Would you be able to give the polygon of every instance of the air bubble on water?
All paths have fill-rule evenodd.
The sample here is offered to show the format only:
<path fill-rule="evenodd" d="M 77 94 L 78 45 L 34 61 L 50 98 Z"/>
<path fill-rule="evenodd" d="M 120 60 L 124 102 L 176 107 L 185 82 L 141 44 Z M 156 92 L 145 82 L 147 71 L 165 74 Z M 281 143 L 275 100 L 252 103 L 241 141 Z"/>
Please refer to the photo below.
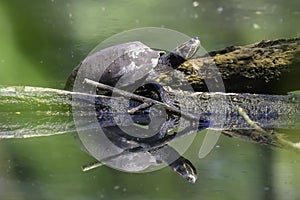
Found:
<path fill-rule="evenodd" d="M 296 164 L 300 161 L 297 160 L 293 160 L 293 163 Z"/>
<path fill-rule="evenodd" d="M 199 6 L 199 2 L 198 1 L 194 1 L 193 3 L 193 7 L 198 7 Z"/>
<path fill-rule="evenodd" d="M 217 11 L 220 15 L 223 11 L 223 7 L 218 7 L 217 10 Z"/>
<path fill-rule="evenodd" d="M 69 15 L 69 18 L 71 18 L 73 17 L 72 13 L 69 13 L 68 17 Z"/>
<path fill-rule="evenodd" d="M 127 188 L 123 188 L 122 191 L 125 192 L 127 191 Z"/>
<path fill-rule="evenodd" d="M 113 189 L 117 190 L 121 187 L 117 185 L 113 187 L 115 188 Z"/>
<path fill-rule="evenodd" d="M 254 29 L 261 29 L 261 28 L 258 24 L 254 23 L 253 26 Z"/>
<path fill-rule="evenodd" d="M 101 7 L 101 10 L 104 11 L 107 9 L 105 7 Z"/>
<path fill-rule="evenodd" d="M 263 13 L 260 11 L 256 11 L 255 14 L 257 15 L 261 15 Z"/>
<path fill-rule="evenodd" d="M 217 148 L 218 148 L 222 147 L 219 145 L 214 146 Z"/>
<path fill-rule="evenodd" d="M 269 191 L 270 189 L 271 188 L 267 186 L 265 187 L 264 188 L 265 191 Z"/>
<path fill-rule="evenodd" d="M 1 59 L 1 63 L 5 63 L 5 60 L 3 59 Z"/>
<path fill-rule="evenodd" d="M 199 16 L 196 12 L 193 17 L 194 17 L 196 20 Z"/>
<path fill-rule="evenodd" d="M 54 2 L 56 0 L 51 0 L 51 2 Z"/>

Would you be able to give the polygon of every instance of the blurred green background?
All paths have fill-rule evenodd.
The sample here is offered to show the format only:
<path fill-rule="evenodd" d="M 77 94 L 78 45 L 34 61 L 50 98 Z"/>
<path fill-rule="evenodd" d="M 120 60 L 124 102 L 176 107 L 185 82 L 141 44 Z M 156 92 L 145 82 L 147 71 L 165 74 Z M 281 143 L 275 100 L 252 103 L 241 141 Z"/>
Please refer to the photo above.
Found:
<path fill-rule="evenodd" d="M 115 34 L 129 29 L 145 27 L 163 27 L 179 31 L 191 36 L 199 36 L 202 44 L 207 51 L 220 49 L 230 45 L 244 45 L 266 39 L 288 38 L 300 36 L 300 0 L 280 0 L 268 1 L 216 0 L 204 1 L 180 0 L 176 1 L 142 0 L 122 0 L 118 1 L 98 0 L 27 0 L 0 0 L 0 85 L 25 85 L 58 88 L 63 89 L 66 78 L 72 70 L 98 43 Z M 197 158 L 199 148 L 205 132 L 201 132 L 185 155 L 198 167 L 199 179 L 195 185 L 188 184 L 168 168 L 147 174 L 128 174 L 104 167 L 88 172 L 83 173 L 80 167 L 92 161 L 91 157 L 82 151 L 72 135 L 68 135 L 20 140 L 0 140 L 0 199 L 32 200 L 37 199 L 70 199 L 74 200 L 93 199 L 257 199 L 300 199 L 300 157 L 299 153 L 264 146 L 230 138 L 221 137 L 215 149 L 204 159 Z"/>

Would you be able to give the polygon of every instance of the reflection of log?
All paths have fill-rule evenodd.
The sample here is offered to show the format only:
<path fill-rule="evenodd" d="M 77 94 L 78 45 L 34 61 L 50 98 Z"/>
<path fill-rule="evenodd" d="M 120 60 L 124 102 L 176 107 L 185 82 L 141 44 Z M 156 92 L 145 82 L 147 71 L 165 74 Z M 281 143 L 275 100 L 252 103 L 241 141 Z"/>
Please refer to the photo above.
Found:
<path fill-rule="evenodd" d="M 296 84 L 300 76 L 300 38 L 293 39 L 267 40 L 261 42 L 245 46 L 233 46 L 217 51 L 213 51 L 203 56 L 186 62 L 179 67 L 179 70 L 184 72 L 188 80 L 196 91 L 205 91 L 207 89 L 204 83 L 204 79 L 210 81 L 214 79 L 215 73 L 210 76 L 211 68 L 215 67 L 222 78 L 227 92 L 241 92 L 274 94 L 275 93 L 285 93 L 289 91 L 299 89 L 299 85 Z"/>
<path fill-rule="evenodd" d="M 181 109 L 181 124 L 177 125 L 190 127 L 190 122 L 186 120 L 192 116 L 196 117 L 197 123 L 199 115 L 203 121 L 211 121 L 210 129 L 222 131 L 225 135 L 250 141 L 269 144 L 275 142 L 272 138 L 274 136 L 258 130 L 240 114 L 238 108 L 244 109 L 252 120 L 260 127 L 269 129 L 276 128 L 291 128 L 299 131 L 299 99 L 298 95 L 266 95 L 215 93 L 193 93 L 171 90 L 169 87 L 170 91 L 166 91 L 172 103 L 180 101 Z M 90 94 L 75 93 L 68 91 L 46 88 L 41 88 L 25 86 L 14 86 L 8 87 L 0 86 L 0 138 L 22 138 L 57 135 L 95 127 L 99 126 L 91 123 L 91 117 L 95 117 L 95 111 L 89 112 L 87 108 L 95 106 L 95 96 Z M 101 126 L 108 127 L 115 123 L 116 118 L 110 123 L 111 118 L 107 108 L 113 106 L 119 114 L 128 112 L 128 105 L 123 97 L 116 98 L 112 98 L 97 96 L 102 99 L 102 105 L 106 105 L 103 113 Z M 88 121 L 83 127 L 76 127 L 73 120 L 73 115 L 70 111 L 72 105 L 77 111 L 77 115 Z M 118 124 L 124 126 L 132 126 L 132 121 L 122 117 L 128 115 L 120 115 Z M 134 95 L 128 96 L 128 93 L 122 93 L 124 97 L 128 97 L 135 99 Z M 74 97 L 83 104 L 72 101 Z M 165 108 L 168 110 L 169 106 L 167 103 Z M 179 113 L 173 112 L 173 117 Z M 183 113 L 190 113 L 191 115 L 187 115 Z M 165 104 L 163 101 L 159 105 Z M 195 118 L 191 122 L 195 122 Z"/>

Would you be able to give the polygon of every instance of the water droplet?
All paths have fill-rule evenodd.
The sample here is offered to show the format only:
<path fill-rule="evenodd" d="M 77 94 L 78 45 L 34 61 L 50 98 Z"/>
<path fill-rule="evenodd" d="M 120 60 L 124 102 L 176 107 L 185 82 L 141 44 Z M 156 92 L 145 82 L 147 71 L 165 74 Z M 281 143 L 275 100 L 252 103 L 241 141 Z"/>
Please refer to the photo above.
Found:
<path fill-rule="evenodd" d="M 198 7 L 199 6 L 199 2 L 198 1 L 194 1 L 193 3 L 193 7 Z"/>
<path fill-rule="evenodd" d="M 258 24 L 254 23 L 253 26 L 254 29 L 261 29 L 261 28 Z"/>
<path fill-rule="evenodd" d="M 1 63 L 5 63 L 5 60 L 3 59 L 2 58 Z"/>
<path fill-rule="evenodd" d="M 269 191 L 271 189 L 267 186 L 265 187 L 264 188 L 265 191 Z"/>
<path fill-rule="evenodd" d="M 296 164 L 300 161 L 297 160 L 294 160 L 293 163 Z"/>
<path fill-rule="evenodd" d="M 101 10 L 104 11 L 107 9 L 105 7 L 101 7 Z"/>
<path fill-rule="evenodd" d="M 223 11 L 223 7 L 218 7 L 217 10 L 217 11 L 220 15 Z"/>
<path fill-rule="evenodd" d="M 194 18 L 196 19 L 200 16 L 197 14 L 198 13 L 194 14 Z"/>
<path fill-rule="evenodd" d="M 117 185 L 113 187 L 115 188 L 113 189 L 117 190 L 121 187 Z"/>
<path fill-rule="evenodd" d="M 70 14 L 69 12 L 69 18 L 72 18 L 73 17 L 71 12 Z"/>

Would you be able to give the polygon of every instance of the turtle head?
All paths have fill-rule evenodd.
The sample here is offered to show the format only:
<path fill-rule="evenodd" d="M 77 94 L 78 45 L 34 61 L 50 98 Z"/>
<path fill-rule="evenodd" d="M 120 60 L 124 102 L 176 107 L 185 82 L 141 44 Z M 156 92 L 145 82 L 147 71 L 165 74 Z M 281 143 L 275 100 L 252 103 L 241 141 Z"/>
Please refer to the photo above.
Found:
<path fill-rule="evenodd" d="M 198 37 L 194 37 L 192 38 L 186 42 L 183 43 L 176 47 L 172 52 L 173 53 L 187 60 L 191 58 L 195 55 L 198 50 L 200 46 L 200 39 L 199 41 Z"/>
<path fill-rule="evenodd" d="M 182 177 L 187 181 L 191 183 L 195 183 L 197 178 L 197 172 L 195 168 L 191 162 L 183 157 L 180 157 L 172 163 L 171 162 L 170 166 L 173 170 L 174 171 Z"/>

